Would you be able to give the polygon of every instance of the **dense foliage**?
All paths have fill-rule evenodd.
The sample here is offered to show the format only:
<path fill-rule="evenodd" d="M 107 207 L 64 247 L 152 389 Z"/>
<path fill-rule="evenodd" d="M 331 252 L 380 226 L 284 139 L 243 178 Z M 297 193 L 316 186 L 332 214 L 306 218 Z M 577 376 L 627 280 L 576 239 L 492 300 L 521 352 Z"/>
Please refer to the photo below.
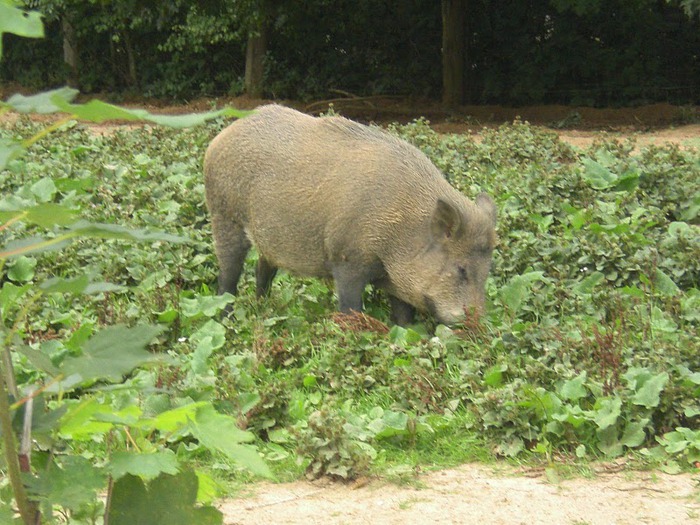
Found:
<path fill-rule="evenodd" d="M 162 97 L 189 98 L 200 95 L 238 94 L 242 92 L 247 39 L 263 21 L 270 27 L 266 66 L 265 93 L 276 98 L 328 97 L 335 88 L 362 95 L 395 94 L 441 97 L 441 2 L 426 0 L 387 2 L 380 0 L 317 0 L 310 2 L 247 0 L 242 2 L 162 0 L 151 2 L 116 1 L 32 0 L 25 3 L 45 13 L 47 39 L 38 42 L 6 37 L 6 59 L 0 68 L 0 79 L 35 88 L 62 86 L 68 75 L 62 59 L 65 39 L 78 51 L 78 82 L 82 91 L 128 91 Z M 617 0 L 539 0 L 502 6 L 499 2 L 473 1 L 466 2 L 466 96 L 468 102 L 518 104 L 552 102 L 588 105 L 633 104 L 655 101 L 698 104 L 700 79 L 700 24 L 697 1 Z"/>
<path fill-rule="evenodd" d="M 69 390 L 58 398 L 51 388 L 36 401 L 36 434 L 50 453 L 34 453 L 36 464 L 50 462 L 61 480 L 84 479 L 85 497 L 71 496 L 52 484 L 30 486 L 44 505 L 59 505 L 83 521 L 96 514 L 94 492 L 104 486 L 107 474 L 120 475 L 121 484 L 137 487 L 160 472 L 176 472 L 178 462 L 197 460 L 219 479 L 246 476 L 223 452 L 245 438 L 231 421 L 256 436 L 258 449 L 278 477 L 332 475 L 347 479 L 377 469 L 405 476 L 415 465 L 442 464 L 488 455 L 578 458 L 614 457 L 634 451 L 672 471 L 700 460 L 700 355 L 698 351 L 700 167 L 696 151 L 670 146 L 635 149 L 633 142 L 601 141 L 586 151 L 575 150 L 548 132 L 519 121 L 484 133 L 480 143 L 461 135 L 439 136 L 423 120 L 390 129 L 425 150 L 455 186 L 470 195 L 485 189 L 499 202 L 499 245 L 488 290 L 490 307 L 482 322 L 453 330 L 424 321 L 414 327 L 385 329 L 369 319 L 333 317 L 334 295 L 326 282 L 279 276 L 268 299 L 255 300 L 251 256 L 238 298 L 214 296 L 216 265 L 203 197 L 201 161 L 206 145 L 224 123 L 184 132 L 155 128 L 87 130 L 71 123 L 0 172 L 1 207 L 59 204 L 82 210 L 82 218 L 97 223 L 119 223 L 134 229 L 155 228 L 189 239 L 187 243 L 126 244 L 117 240 L 84 240 L 54 252 L 13 258 L 2 270 L 0 302 L 15 298 L 13 309 L 3 308 L 4 329 L 15 333 L 15 368 L 20 386 L 41 382 L 48 367 L 61 367 L 98 346 L 114 356 L 132 355 L 123 332 L 113 333 L 106 326 L 162 325 L 157 331 L 133 335 L 143 341 L 157 337 L 151 365 L 129 374 L 124 367 L 86 389 Z M 85 275 L 98 284 L 89 294 L 43 293 L 29 285 Z M 43 229 L 16 223 L 2 233 L 6 245 Z M 388 323 L 384 299 L 373 290 L 367 297 L 368 314 Z M 1 132 L 4 137 L 23 138 L 35 135 L 37 126 L 22 120 Z M 118 454 L 131 448 L 158 454 L 141 468 Z M 220 319 L 221 309 L 231 302 L 235 317 Z M 173 434 L 167 431 L 184 418 L 192 424 Z M 124 373 L 127 380 L 116 389 L 110 385 Z"/>

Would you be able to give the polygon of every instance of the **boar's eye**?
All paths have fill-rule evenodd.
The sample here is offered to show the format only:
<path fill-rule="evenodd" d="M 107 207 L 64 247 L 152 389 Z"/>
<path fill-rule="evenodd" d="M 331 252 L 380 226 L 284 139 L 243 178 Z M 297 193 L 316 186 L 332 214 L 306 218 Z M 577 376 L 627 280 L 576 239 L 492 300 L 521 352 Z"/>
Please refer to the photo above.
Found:
<path fill-rule="evenodd" d="M 466 268 L 462 266 L 458 266 L 458 271 L 459 277 L 461 280 L 466 281 L 468 280 Z"/>

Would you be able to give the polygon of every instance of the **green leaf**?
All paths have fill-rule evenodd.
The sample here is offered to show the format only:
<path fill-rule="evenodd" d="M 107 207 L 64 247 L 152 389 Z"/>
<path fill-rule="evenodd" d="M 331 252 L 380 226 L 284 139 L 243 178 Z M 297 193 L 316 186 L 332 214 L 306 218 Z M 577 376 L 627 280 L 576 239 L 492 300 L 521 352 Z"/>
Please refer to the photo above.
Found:
<path fill-rule="evenodd" d="M 108 239 L 117 239 L 143 241 L 164 241 L 176 243 L 188 242 L 186 238 L 156 231 L 148 231 L 140 229 L 133 229 L 118 225 L 113 224 L 91 223 L 80 221 L 70 227 L 70 231 L 76 236 L 81 236 Z"/>
<path fill-rule="evenodd" d="M 52 376 L 56 376 L 59 372 L 58 368 L 54 366 L 49 356 L 40 351 L 33 348 L 27 345 L 18 345 L 14 347 L 19 353 L 23 354 L 36 369 L 47 373 Z"/>
<path fill-rule="evenodd" d="M 539 271 L 534 271 L 523 274 L 514 276 L 500 291 L 501 303 L 513 313 L 517 313 L 524 302 L 529 296 L 531 291 L 530 288 L 532 283 L 543 280 L 543 272 Z"/>
<path fill-rule="evenodd" d="M 141 479 L 130 474 L 125 475 L 114 483 L 113 490 L 108 509 L 110 525 L 219 525 L 223 523 L 222 513 L 210 506 L 196 507 L 196 501 L 198 490 L 198 478 L 192 471 L 187 470 L 175 475 L 162 474 L 146 485 Z"/>
<path fill-rule="evenodd" d="M 631 422 L 627 424 L 620 440 L 623 445 L 629 448 L 637 447 L 643 444 L 646 438 L 644 430 L 649 421 L 648 419 L 644 419 L 636 422 Z"/>
<path fill-rule="evenodd" d="M 89 283 L 89 279 L 87 275 L 84 275 L 69 279 L 57 278 L 57 277 L 49 279 L 39 285 L 39 288 L 46 293 L 68 293 L 79 294 L 85 291 Z"/>
<path fill-rule="evenodd" d="M 109 120 L 148 121 L 161 125 L 176 128 L 182 128 L 196 126 L 216 118 L 225 117 L 234 117 L 241 118 L 251 113 L 230 108 L 210 112 L 179 115 L 155 115 L 141 109 L 127 109 L 97 100 L 93 100 L 85 104 L 72 104 L 59 96 L 53 96 L 50 101 L 62 111 L 70 114 L 79 119 L 99 123 Z"/>
<path fill-rule="evenodd" d="M 200 315 L 204 315 L 208 317 L 214 317 L 235 300 L 234 296 L 230 293 L 226 293 L 221 295 L 198 295 L 191 299 L 183 298 L 180 304 L 182 310 L 182 314 L 186 317 L 195 317 Z"/>
<path fill-rule="evenodd" d="M 680 290 L 673 280 L 665 273 L 661 270 L 657 268 L 655 271 L 654 276 L 653 282 L 655 287 L 655 290 L 665 296 L 675 296 L 679 294 Z"/>
<path fill-rule="evenodd" d="M 578 283 L 573 287 L 574 292 L 581 295 L 586 295 L 591 294 L 593 290 L 597 285 L 605 280 L 605 276 L 602 272 L 596 271 L 590 275 L 586 277 Z"/>
<path fill-rule="evenodd" d="M 597 429 L 596 434 L 599 440 L 597 445 L 600 451 L 608 456 L 613 457 L 621 456 L 624 450 L 623 445 L 618 436 L 618 430 L 617 425 L 613 425 L 606 427 Z"/>
<path fill-rule="evenodd" d="M 180 430 L 196 418 L 197 411 L 203 407 L 209 406 L 209 403 L 202 401 L 203 402 L 191 403 L 186 405 L 162 412 L 152 419 L 142 422 L 140 427 L 146 430 L 157 430 L 163 433 L 172 434 Z"/>
<path fill-rule="evenodd" d="M 50 228 L 56 225 L 62 226 L 66 226 L 75 222 L 77 215 L 77 210 L 71 209 L 59 204 L 51 203 L 43 203 L 25 209 L 8 211 L 0 211 L 0 221 L 6 221 L 12 219 L 17 218 L 26 224 L 35 224 L 45 228 Z"/>
<path fill-rule="evenodd" d="M 647 379 L 635 393 L 635 394 L 632 398 L 632 403 L 643 406 L 646 408 L 654 408 L 658 406 L 660 401 L 660 395 L 669 380 L 669 373 L 663 372 Z"/>
<path fill-rule="evenodd" d="M 584 158 L 582 161 L 584 168 L 583 176 L 588 184 L 595 189 L 600 190 L 608 189 L 617 183 L 618 179 L 617 175 L 612 172 L 607 168 L 595 160 L 588 158 Z"/>
<path fill-rule="evenodd" d="M 576 401 L 587 396 L 587 391 L 584 385 L 587 378 L 587 373 L 584 371 L 576 377 L 563 383 L 559 393 L 565 400 Z"/>
<path fill-rule="evenodd" d="M 502 385 L 503 379 L 503 373 L 508 370 L 508 365 L 504 363 L 490 367 L 484 374 L 484 381 L 488 386 L 493 387 L 498 387 Z"/>
<path fill-rule="evenodd" d="M 32 280 L 35 274 L 35 269 L 37 262 L 34 258 L 24 256 L 20 256 L 19 258 L 15 259 L 9 269 L 7 275 L 10 280 L 21 283 L 28 282 Z"/>
<path fill-rule="evenodd" d="M 57 189 L 52 179 L 48 177 L 44 177 L 31 185 L 30 190 L 37 198 L 41 202 L 45 203 L 51 201 L 57 193 Z"/>
<path fill-rule="evenodd" d="M 96 502 L 97 492 L 106 488 L 107 476 L 103 469 L 94 466 L 92 462 L 78 455 L 61 457 L 61 465 L 54 465 L 50 468 L 37 471 L 38 479 L 27 478 L 30 482 L 30 492 L 53 505 L 59 505 L 70 510 L 78 510 L 81 506 Z"/>
<path fill-rule="evenodd" d="M 163 332 L 163 327 L 144 325 L 129 328 L 122 325 L 116 325 L 102 330 L 89 339 L 85 345 L 81 356 L 67 358 L 62 366 L 65 375 L 78 374 L 85 382 L 100 379 L 117 381 L 137 367 L 150 362 L 162 360 L 162 356 L 150 353 L 144 349 L 152 342 L 154 338 Z"/>
<path fill-rule="evenodd" d="M 622 399 L 618 398 L 606 398 L 604 399 L 600 399 L 596 404 L 597 409 L 594 414 L 594 420 L 600 429 L 606 429 L 612 427 L 617 421 L 621 414 Z"/>
<path fill-rule="evenodd" d="M 41 14 L 37 11 L 26 11 L 13 6 L 8 2 L 0 2 L 0 59 L 2 56 L 2 49 L 3 33 L 12 33 L 22 37 L 31 38 L 44 38 L 44 28 L 41 18 Z"/>
<path fill-rule="evenodd" d="M 112 424 L 104 422 L 94 421 L 94 417 L 99 413 L 107 413 L 112 411 L 111 406 L 102 404 L 93 398 L 87 398 L 79 402 L 71 403 L 60 421 L 60 425 L 58 430 L 59 435 L 68 439 L 79 440 L 93 440 L 98 436 L 108 432 L 113 428 Z"/>
<path fill-rule="evenodd" d="M 12 140 L 0 137 L 0 170 L 4 169 L 8 166 L 9 162 L 19 157 L 26 149 L 19 143 Z"/>
<path fill-rule="evenodd" d="M 127 474 L 129 474 L 140 477 L 142 479 L 149 480 L 157 477 L 162 473 L 174 475 L 179 472 L 179 462 L 175 453 L 167 449 L 161 452 L 149 453 L 140 453 L 117 451 L 112 454 L 107 470 L 116 481 Z"/>
<path fill-rule="evenodd" d="M 212 406 L 204 406 L 197 411 L 196 419 L 190 423 L 191 431 L 201 444 L 210 449 L 220 452 L 241 466 L 262 477 L 272 478 L 273 475 L 254 447 L 240 444 L 255 439 L 252 434 L 237 427 L 233 418 L 217 413 Z"/>
<path fill-rule="evenodd" d="M 52 101 L 55 97 L 66 102 L 71 102 L 79 94 L 79 90 L 68 87 L 61 88 L 44 92 L 30 96 L 26 96 L 19 94 L 15 94 L 5 102 L 16 111 L 22 113 L 35 113 L 46 114 L 60 111 L 60 108 Z"/>

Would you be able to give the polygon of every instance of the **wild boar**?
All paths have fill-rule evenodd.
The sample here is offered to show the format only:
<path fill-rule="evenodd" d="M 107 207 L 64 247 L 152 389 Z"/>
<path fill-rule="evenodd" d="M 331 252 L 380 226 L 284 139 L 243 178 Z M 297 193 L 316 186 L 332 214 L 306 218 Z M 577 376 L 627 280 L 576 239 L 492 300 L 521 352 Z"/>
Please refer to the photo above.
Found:
<path fill-rule="evenodd" d="M 439 171 L 419 149 L 374 127 L 365 126 L 341 117 L 316 118 L 278 105 L 267 105 L 223 130 L 208 147 L 204 161 L 206 200 L 211 217 L 215 247 L 220 269 L 218 291 L 235 293 L 247 253 L 254 243 L 259 255 L 256 271 L 256 291 L 259 297 L 268 292 L 278 267 L 300 276 L 330 277 L 334 280 L 341 312 L 362 311 L 363 290 L 369 283 L 388 291 L 394 323 L 411 323 L 415 309 L 433 314 L 440 323 L 453 324 L 465 317 L 465 309 L 482 309 L 495 239 L 496 208 L 492 199 L 482 192 L 472 203 L 448 183 Z"/>

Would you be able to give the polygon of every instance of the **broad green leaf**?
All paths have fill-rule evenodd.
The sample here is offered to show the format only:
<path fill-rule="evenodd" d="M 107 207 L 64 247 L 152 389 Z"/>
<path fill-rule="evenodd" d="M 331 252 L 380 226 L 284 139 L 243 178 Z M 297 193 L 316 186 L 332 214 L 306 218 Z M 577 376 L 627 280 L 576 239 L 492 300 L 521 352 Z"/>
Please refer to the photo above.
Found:
<path fill-rule="evenodd" d="M 521 275 L 515 275 L 500 291 L 501 303 L 508 308 L 512 313 L 517 313 L 523 303 L 529 297 L 532 283 L 543 280 L 543 272 L 539 271 L 534 271 Z"/>
<path fill-rule="evenodd" d="M 146 484 L 139 478 L 128 473 L 114 483 L 113 490 L 108 509 L 110 525 L 222 525 L 223 515 L 213 507 L 207 506 L 196 507 L 196 501 L 198 490 L 198 478 L 192 471 L 187 470 L 174 475 L 163 474 Z"/>
<path fill-rule="evenodd" d="M 59 107 L 52 101 L 56 97 L 66 102 L 71 102 L 78 95 L 79 91 L 69 87 L 64 87 L 44 92 L 30 96 L 26 96 L 19 94 L 15 94 L 5 102 L 16 111 L 22 113 L 35 113 L 46 114 L 60 111 Z"/>
<path fill-rule="evenodd" d="M 502 385 L 503 373 L 508 370 L 508 365 L 504 363 L 490 367 L 484 374 L 484 381 L 488 386 L 493 387 L 498 387 Z"/>
<path fill-rule="evenodd" d="M 51 239 L 40 237 L 29 237 L 10 242 L 4 246 L 0 247 L 0 259 L 6 258 L 10 259 L 29 254 L 33 254 L 62 249 L 71 243 L 68 236 L 61 236 Z"/>
<path fill-rule="evenodd" d="M 13 160 L 19 157 L 25 149 L 20 143 L 4 138 L 0 138 L 0 170 L 5 169 L 11 160 Z"/>
<path fill-rule="evenodd" d="M 148 231 L 140 229 L 133 229 L 118 225 L 113 224 L 91 223 L 83 221 L 79 221 L 69 228 L 71 232 L 74 236 L 81 236 L 108 239 L 117 239 L 143 241 L 164 241 L 176 243 L 187 242 L 186 238 L 156 231 Z"/>
<path fill-rule="evenodd" d="M 621 414 L 622 399 L 618 398 L 606 398 L 599 400 L 596 404 L 596 409 L 594 413 L 594 420 L 600 429 L 606 429 L 614 426 Z"/>
<path fill-rule="evenodd" d="M 197 411 L 201 408 L 210 405 L 206 402 L 198 402 L 186 405 L 162 412 L 155 417 L 140 424 L 140 427 L 147 430 L 157 430 L 164 433 L 173 433 L 178 431 L 189 424 L 189 422 L 196 418 Z"/>
<path fill-rule="evenodd" d="M 213 351 L 223 346 L 226 341 L 226 329 L 223 325 L 211 319 L 192 335 L 191 342 L 196 345 L 193 353 L 191 356 L 191 363 L 192 371 L 197 374 L 204 375 L 208 372 L 207 361 Z"/>
<path fill-rule="evenodd" d="M 655 290 L 665 296 L 674 296 L 678 295 L 680 291 L 678 287 L 672 279 L 665 273 L 661 270 L 657 268 L 655 271 L 654 276 L 653 283 L 654 281 Z"/>
<path fill-rule="evenodd" d="M 631 422 L 627 424 L 620 440 L 623 445 L 629 448 L 637 447 L 643 444 L 646 438 L 644 429 L 649 420 L 644 418 L 643 420 L 635 422 Z"/>
<path fill-rule="evenodd" d="M 15 345 L 15 350 L 24 355 L 36 369 L 47 373 L 52 376 L 58 375 L 59 371 L 57 367 L 52 362 L 49 356 L 42 352 L 27 345 Z"/>
<path fill-rule="evenodd" d="M 56 225 L 62 226 L 66 226 L 75 222 L 77 215 L 77 210 L 69 209 L 62 205 L 53 203 L 43 203 L 25 209 L 10 211 L 0 211 L 0 221 L 4 222 L 11 219 L 17 218 L 26 224 L 35 224 L 46 228 L 50 228 Z"/>
<path fill-rule="evenodd" d="M 44 177 L 30 186 L 30 191 L 35 195 L 39 202 L 47 203 L 52 200 L 57 192 L 56 186 L 52 179 L 48 177 Z"/>
<path fill-rule="evenodd" d="M 198 295 L 191 299 L 183 298 L 180 305 L 182 310 L 182 314 L 186 317 L 195 317 L 200 315 L 204 315 L 208 317 L 214 317 L 228 305 L 233 302 L 235 298 L 232 294 L 226 293 L 221 295 Z"/>
<path fill-rule="evenodd" d="M 190 423 L 191 431 L 201 444 L 210 449 L 221 453 L 241 466 L 262 477 L 273 478 L 272 473 L 253 446 L 239 444 L 253 440 L 252 434 L 237 427 L 233 418 L 217 413 L 212 406 L 206 406 L 197 411 L 196 419 Z"/>
<path fill-rule="evenodd" d="M 66 412 L 60 420 L 60 425 L 58 430 L 60 435 L 68 439 L 81 440 L 93 440 L 100 435 L 109 432 L 114 426 L 110 423 L 100 422 L 94 421 L 95 415 L 101 412 L 107 413 L 111 412 L 112 408 L 99 402 L 93 398 L 88 398 L 77 403 L 70 404 Z"/>
<path fill-rule="evenodd" d="M 9 282 L 5 282 L 0 289 L 0 320 L 5 320 L 11 308 L 17 304 L 23 295 L 33 288 L 29 283 L 23 286 L 18 286 Z"/>
<path fill-rule="evenodd" d="M 26 11 L 13 6 L 11 3 L 4 1 L 0 3 L 0 58 L 2 58 L 2 49 L 3 33 L 12 33 L 22 37 L 31 38 L 42 38 L 44 35 L 44 28 L 41 19 L 41 14 L 37 11 Z"/>
<path fill-rule="evenodd" d="M 623 445 L 618 436 L 618 430 L 617 425 L 612 425 L 607 427 L 602 427 L 596 430 L 596 434 L 599 440 L 598 445 L 599 450 L 608 456 L 613 457 L 620 456 L 624 450 Z"/>
<path fill-rule="evenodd" d="M 83 354 L 76 357 L 70 357 L 65 360 L 62 369 L 66 375 L 79 374 L 85 382 L 102 378 L 116 382 L 137 367 L 150 362 L 162 360 L 162 356 L 150 353 L 145 348 L 163 331 L 162 327 L 146 325 L 142 325 L 131 328 L 120 325 L 116 325 L 102 330 L 89 339 L 83 349 Z"/>
<path fill-rule="evenodd" d="M 588 376 L 585 370 L 576 377 L 563 383 L 559 393 L 564 399 L 572 401 L 577 401 L 582 398 L 587 396 L 587 391 L 584 385 Z"/>
<path fill-rule="evenodd" d="M 608 189 L 617 183 L 618 179 L 617 175 L 612 172 L 607 168 L 595 160 L 588 158 L 584 158 L 582 161 L 584 168 L 583 176 L 587 183 L 595 189 L 600 190 Z"/>
<path fill-rule="evenodd" d="M 156 115 L 141 109 L 127 109 L 97 100 L 93 100 L 85 104 L 72 104 L 57 95 L 50 99 L 62 111 L 72 115 L 79 119 L 99 123 L 109 120 L 148 121 L 161 125 L 176 128 L 182 128 L 196 126 L 216 118 L 225 117 L 233 117 L 242 118 L 252 112 L 241 111 L 230 108 L 202 113 L 179 115 Z"/>
<path fill-rule="evenodd" d="M 660 395 L 669 380 L 669 374 L 663 371 L 662 373 L 652 376 L 642 384 L 640 388 L 636 390 L 635 394 L 632 398 L 632 403 L 643 406 L 647 408 L 654 408 L 658 406 L 660 401 Z"/>
<path fill-rule="evenodd" d="M 31 281 L 33 278 L 35 273 L 35 269 L 37 262 L 35 258 L 23 256 L 15 259 L 8 271 L 7 275 L 9 279 L 15 282 L 23 283 Z"/>
<path fill-rule="evenodd" d="M 162 473 L 174 475 L 179 472 L 179 462 L 175 453 L 167 449 L 161 452 L 149 453 L 141 453 L 117 451 L 112 454 L 107 470 L 116 481 L 128 473 L 146 480 L 154 479 Z"/>
<path fill-rule="evenodd" d="M 54 465 L 46 469 L 37 470 L 38 479 L 30 478 L 30 491 L 41 500 L 73 510 L 78 510 L 81 506 L 94 502 L 97 496 L 97 492 L 106 489 L 107 475 L 104 470 L 93 465 L 91 461 L 79 455 L 62 456 L 60 466 Z"/>
<path fill-rule="evenodd" d="M 602 272 L 596 271 L 590 275 L 586 277 L 581 281 L 574 286 L 573 289 L 575 293 L 585 295 L 590 294 L 597 285 L 605 280 L 605 276 Z"/>
<path fill-rule="evenodd" d="M 635 189 L 639 184 L 640 175 L 639 172 L 633 169 L 630 169 L 623 174 L 618 180 L 615 186 L 614 191 L 631 191 Z"/>
<path fill-rule="evenodd" d="M 117 292 L 125 290 L 125 287 L 104 282 L 91 283 L 87 274 L 73 278 L 66 279 L 54 277 L 44 282 L 39 285 L 40 289 L 45 293 L 66 293 L 90 295 L 108 292 Z"/>

